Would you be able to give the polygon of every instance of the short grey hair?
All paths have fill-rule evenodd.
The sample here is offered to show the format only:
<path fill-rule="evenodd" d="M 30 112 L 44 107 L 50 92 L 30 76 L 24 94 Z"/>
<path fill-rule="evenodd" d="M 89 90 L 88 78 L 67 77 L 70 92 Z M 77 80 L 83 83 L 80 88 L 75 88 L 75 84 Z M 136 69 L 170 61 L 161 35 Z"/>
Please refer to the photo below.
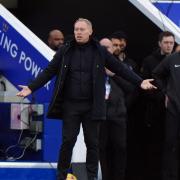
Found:
<path fill-rule="evenodd" d="M 91 21 L 85 18 L 79 18 L 75 21 L 74 26 L 77 22 L 81 21 L 85 22 L 90 28 L 92 31 L 92 25 Z"/>

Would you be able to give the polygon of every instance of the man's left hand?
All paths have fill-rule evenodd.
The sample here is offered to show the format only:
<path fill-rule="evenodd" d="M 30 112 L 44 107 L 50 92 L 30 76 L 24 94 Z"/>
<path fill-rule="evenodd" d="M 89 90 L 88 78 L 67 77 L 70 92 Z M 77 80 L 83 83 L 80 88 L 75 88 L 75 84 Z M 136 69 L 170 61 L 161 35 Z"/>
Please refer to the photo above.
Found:
<path fill-rule="evenodd" d="M 147 80 L 143 80 L 140 86 L 141 86 L 142 89 L 147 90 L 156 89 L 158 88 L 151 83 L 151 82 L 155 80 L 153 79 L 145 79 Z"/>

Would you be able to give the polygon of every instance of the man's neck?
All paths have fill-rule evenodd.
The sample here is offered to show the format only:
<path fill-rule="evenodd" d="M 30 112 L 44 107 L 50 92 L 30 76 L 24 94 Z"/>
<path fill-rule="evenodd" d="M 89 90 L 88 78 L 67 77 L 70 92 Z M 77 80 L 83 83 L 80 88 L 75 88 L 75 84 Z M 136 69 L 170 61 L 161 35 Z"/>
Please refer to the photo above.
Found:
<path fill-rule="evenodd" d="M 124 60 L 126 57 L 125 53 L 123 52 L 119 54 L 118 58 L 122 61 L 124 61 Z"/>
<path fill-rule="evenodd" d="M 162 51 L 160 51 L 160 54 L 166 56 L 170 55 L 170 53 L 166 53 Z"/>

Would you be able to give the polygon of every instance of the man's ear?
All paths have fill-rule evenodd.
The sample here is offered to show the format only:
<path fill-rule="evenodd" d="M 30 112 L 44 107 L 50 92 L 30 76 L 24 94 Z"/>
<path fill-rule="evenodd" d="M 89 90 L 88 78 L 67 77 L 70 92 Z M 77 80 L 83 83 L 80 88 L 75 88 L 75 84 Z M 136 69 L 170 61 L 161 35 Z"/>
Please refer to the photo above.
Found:
<path fill-rule="evenodd" d="M 92 35 L 93 31 L 94 30 L 90 30 L 89 33 L 90 37 Z"/>
<path fill-rule="evenodd" d="M 162 42 L 158 41 L 158 46 L 161 47 L 161 43 Z"/>
<path fill-rule="evenodd" d="M 47 41 L 49 45 L 51 42 L 50 38 L 49 37 Z"/>

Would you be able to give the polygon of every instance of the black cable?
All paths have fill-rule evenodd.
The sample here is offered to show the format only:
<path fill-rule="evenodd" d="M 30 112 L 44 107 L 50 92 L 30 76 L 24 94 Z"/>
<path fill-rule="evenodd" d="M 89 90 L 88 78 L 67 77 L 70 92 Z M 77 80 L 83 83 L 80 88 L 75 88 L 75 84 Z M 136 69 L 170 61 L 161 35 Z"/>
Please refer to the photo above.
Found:
<path fill-rule="evenodd" d="M 4 152 L 6 156 L 6 160 L 7 159 L 9 158 L 8 153 L 9 150 L 15 147 L 19 146 L 22 136 L 24 130 L 22 129 L 19 136 L 18 141 L 16 144 L 8 146 L 5 150 Z"/>
<path fill-rule="evenodd" d="M 22 156 L 24 156 L 27 149 L 29 147 L 33 144 L 31 143 L 34 143 L 37 137 L 38 133 L 38 131 L 31 139 L 29 143 L 25 144 L 25 148 L 24 146 L 22 153 L 18 156 L 16 158 L 14 153 L 12 156 L 9 156 L 7 155 L 10 148 L 11 149 L 13 147 L 21 147 L 21 144 L 19 143 L 15 145 L 9 147 L 6 151 L 6 159 L 9 160 L 13 161 L 18 160 L 22 158 L 24 157 Z"/>
<path fill-rule="evenodd" d="M 6 85 L 4 81 L 0 81 L 1 86 L 3 87 L 3 91 L 6 91 Z"/>
<path fill-rule="evenodd" d="M 8 154 L 8 151 L 13 148 L 17 147 L 21 147 L 21 142 L 23 131 L 25 129 L 21 129 L 21 132 L 19 136 L 18 141 L 17 143 L 6 148 L 5 152 L 4 150 L 6 157 L 6 159 L 9 160 L 13 161 L 16 160 L 21 159 L 24 155 L 27 148 L 34 142 L 35 142 L 36 138 L 37 138 L 38 132 L 36 132 L 33 138 L 32 137 L 30 143 L 26 144 L 24 148 L 23 147 L 23 151 L 20 156 L 16 157 L 15 158 L 15 153 L 14 155 L 10 157 Z M 32 105 L 30 104 L 24 104 L 29 106 L 25 107 L 23 107 L 24 103 L 23 104 L 23 99 L 19 102 L 21 103 L 17 105 L 19 105 L 23 108 L 20 112 L 19 117 L 20 115 L 19 119 L 17 116 L 18 120 L 19 120 L 23 123 L 29 128 L 30 126 L 30 122 L 28 123 L 24 121 L 21 117 L 23 112 L 27 110 L 28 110 L 28 120 L 30 120 L 30 116 L 34 115 L 33 114 L 33 113 Z"/>
<path fill-rule="evenodd" d="M 22 156 L 24 156 L 26 151 L 29 146 L 30 148 L 30 146 L 34 141 L 35 143 L 36 137 L 37 139 L 38 131 L 27 145 L 25 145 L 25 146 L 23 150 L 23 151 L 20 156 L 16 157 L 13 157 L 14 160 L 18 160 L 22 158 L 24 157 Z"/>

